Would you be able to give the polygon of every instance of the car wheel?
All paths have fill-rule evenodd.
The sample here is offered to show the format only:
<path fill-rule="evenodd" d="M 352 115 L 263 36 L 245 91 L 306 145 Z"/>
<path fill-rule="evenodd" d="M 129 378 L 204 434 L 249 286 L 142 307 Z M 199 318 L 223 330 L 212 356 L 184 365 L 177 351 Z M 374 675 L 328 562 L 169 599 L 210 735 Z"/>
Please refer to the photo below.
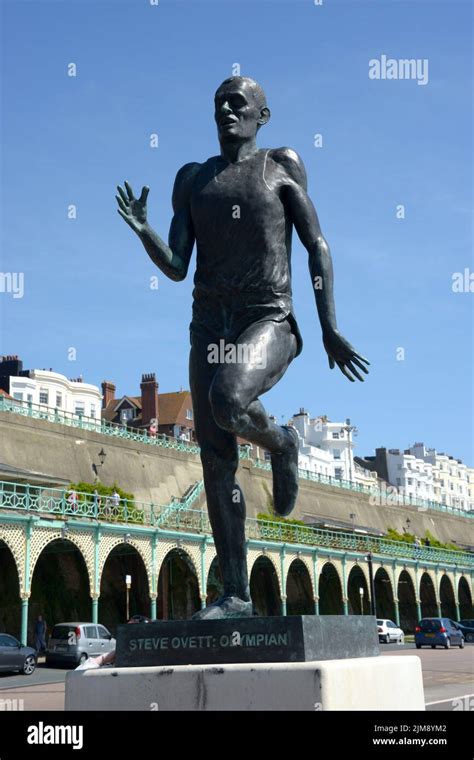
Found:
<path fill-rule="evenodd" d="M 449 638 L 447 638 L 446 642 L 444 646 L 445 646 L 445 649 L 449 649 L 451 646 L 451 642 Z"/>
<path fill-rule="evenodd" d="M 473 634 L 467 633 L 465 639 L 467 642 L 473 642 L 474 640 L 474 634 Z"/>
<path fill-rule="evenodd" d="M 404 645 L 405 639 L 404 640 L 404 635 L 402 634 L 399 638 L 399 644 Z"/>
<path fill-rule="evenodd" d="M 417 649 L 421 649 L 421 644 L 418 644 L 417 642 L 416 647 Z"/>
<path fill-rule="evenodd" d="M 35 670 L 36 666 L 36 661 L 34 655 L 29 655 L 31 656 L 26 657 L 24 662 L 23 667 L 21 672 L 25 675 L 32 675 Z"/>
<path fill-rule="evenodd" d="M 459 648 L 462 649 L 464 648 L 464 639 L 462 639 L 459 645 Z"/>
<path fill-rule="evenodd" d="M 80 665 L 84 664 L 88 658 L 87 652 L 86 654 L 85 652 L 80 655 L 79 661 L 78 661 Z"/>
<path fill-rule="evenodd" d="M 390 642 L 390 637 L 388 633 L 384 638 L 384 642 L 385 644 L 389 644 Z"/>

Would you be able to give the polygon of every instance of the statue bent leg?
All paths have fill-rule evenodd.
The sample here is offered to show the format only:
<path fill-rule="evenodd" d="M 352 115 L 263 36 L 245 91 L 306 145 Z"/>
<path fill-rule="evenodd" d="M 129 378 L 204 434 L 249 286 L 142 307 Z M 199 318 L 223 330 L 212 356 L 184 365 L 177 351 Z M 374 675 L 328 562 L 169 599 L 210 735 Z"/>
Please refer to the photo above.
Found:
<path fill-rule="evenodd" d="M 194 619 L 248 616 L 252 614 L 245 549 L 245 500 L 235 477 L 239 462 L 238 456 L 237 435 L 271 451 L 274 482 L 274 508 L 281 513 L 290 511 L 296 499 L 298 447 L 296 433 L 290 428 L 277 425 L 268 417 L 257 396 L 267 391 L 282 377 L 297 350 L 296 340 L 288 320 L 259 322 L 249 327 L 235 340 L 236 346 L 264 346 L 264 351 L 249 360 L 223 364 L 212 364 L 208 360 L 211 337 L 193 334 L 190 358 L 190 381 L 193 405 L 196 436 L 200 446 L 207 505 L 224 586 L 222 598 L 195 614 Z M 249 356 L 244 352 L 236 352 L 236 356 Z"/>

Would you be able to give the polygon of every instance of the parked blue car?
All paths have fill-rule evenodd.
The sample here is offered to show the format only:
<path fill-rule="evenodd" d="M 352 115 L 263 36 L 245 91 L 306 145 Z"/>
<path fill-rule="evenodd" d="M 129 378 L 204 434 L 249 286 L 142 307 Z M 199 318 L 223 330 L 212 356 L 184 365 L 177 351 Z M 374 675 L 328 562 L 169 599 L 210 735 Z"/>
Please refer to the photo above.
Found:
<path fill-rule="evenodd" d="M 430 646 L 434 649 L 437 646 L 443 646 L 446 650 L 453 646 L 458 646 L 464 649 L 464 636 L 458 624 L 448 618 L 425 618 L 420 620 L 415 629 L 415 642 L 417 650 L 423 646 Z"/>

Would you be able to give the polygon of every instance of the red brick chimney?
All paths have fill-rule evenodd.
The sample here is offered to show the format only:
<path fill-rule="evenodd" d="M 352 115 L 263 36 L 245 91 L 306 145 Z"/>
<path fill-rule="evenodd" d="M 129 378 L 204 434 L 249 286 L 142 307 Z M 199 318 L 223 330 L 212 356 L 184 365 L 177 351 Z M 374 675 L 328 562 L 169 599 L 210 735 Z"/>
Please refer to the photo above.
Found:
<path fill-rule="evenodd" d="M 154 419 L 158 420 L 158 385 L 154 372 L 149 374 L 143 374 L 140 387 L 141 391 L 142 411 L 142 427 L 149 427 L 150 421 Z"/>
<path fill-rule="evenodd" d="M 105 409 L 109 402 L 115 399 L 115 395 L 116 387 L 113 383 L 106 381 L 102 381 L 102 395 L 103 393 L 102 408 Z"/>

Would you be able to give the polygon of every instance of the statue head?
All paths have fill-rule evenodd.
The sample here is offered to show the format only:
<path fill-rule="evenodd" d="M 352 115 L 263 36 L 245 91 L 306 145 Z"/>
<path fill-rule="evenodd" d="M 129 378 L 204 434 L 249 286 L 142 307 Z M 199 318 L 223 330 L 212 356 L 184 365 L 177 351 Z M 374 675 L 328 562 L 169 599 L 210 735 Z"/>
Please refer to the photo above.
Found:
<path fill-rule="evenodd" d="M 234 76 L 224 80 L 215 93 L 215 117 L 220 141 L 244 140 L 254 138 L 259 128 L 268 122 L 270 115 L 270 111 L 267 105 L 264 91 L 256 81 L 248 77 Z"/>

